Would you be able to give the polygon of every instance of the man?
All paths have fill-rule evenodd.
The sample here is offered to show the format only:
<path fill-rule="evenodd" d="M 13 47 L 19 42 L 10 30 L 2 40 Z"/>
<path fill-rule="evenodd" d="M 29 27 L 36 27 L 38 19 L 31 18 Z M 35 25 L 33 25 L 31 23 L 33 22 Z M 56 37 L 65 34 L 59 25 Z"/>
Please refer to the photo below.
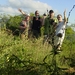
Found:
<path fill-rule="evenodd" d="M 54 37 L 55 29 L 57 22 L 57 20 L 54 16 L 54 11 L 52 10 L 49 11 L 49 16 L 45 19 L 44 28 L 44 36 L 45 34 L 44 40 L 45 38 L 44 43 L 47 38 L 49 39 L 47 41 L 50 43 L 49 41 L 53 42 L 51 43 L 54 44 Z"/>
<path fill-rule="evenodd" d="M 58 50 L 60 50 L 65 36 L 65 30 L 67 21 L 66 16 L 66 9 L 64 12 L 64 20 L 62 19 L 62 15 L 60 14 L 57 15 L 58 23 L 56 28 L 55 39 L 54 43 L 55 47 L 57 47 Z"/>
<path fill-rule="evenodd" d="M 35 16 L 33 17 L 32 24 L 32 31 L 34 39 L 35 38 L 39 38 L 37 37 L 41 36 L 41 27 L 42 23 L 41 18 L 39 15 L 38 9 L 36 12 L 35 10 Z"/>
<path fill-rule="evenodd" d="M 43 26 L 45 22 L 45 18 L 48 16 L 44 13 L 42 19 L 42 26 Z"/>

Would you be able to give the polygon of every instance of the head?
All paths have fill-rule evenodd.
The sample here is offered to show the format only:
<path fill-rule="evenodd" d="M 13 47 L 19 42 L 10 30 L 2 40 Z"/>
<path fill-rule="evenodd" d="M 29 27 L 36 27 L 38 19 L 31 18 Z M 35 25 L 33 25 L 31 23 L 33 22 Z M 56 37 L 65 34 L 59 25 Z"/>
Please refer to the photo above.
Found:
<path fill-rule="evenodd" d="M 35 16 L 39 16 L 39 11 L 37 9 L 35 12 Z"/>
<path fill-rule="evenodd" d="M 52 19 L 54 16 L 54 11 L 52 10 L 49 11 L 49 15 Z"/>
<path fill-rule="evenodd" d="M 44 12 L 43 17 L 44 18 L 48 17 L 47 16 Z"/>
<path fill-rule="evenodd" d="M 25 20 L 29 21 L 30 17 L 30 15 L 28 13 L 25 17 Z"/>
<path fill-rule="evenodd" d="M 44 16 L 46 16 L 45 12 L 43 15 Z"/>
<path fill-rule="evenodd" d="M 58 21 L 62 21 L 62 16 L 63 15 L 59 14 L 57 16 Z"/>

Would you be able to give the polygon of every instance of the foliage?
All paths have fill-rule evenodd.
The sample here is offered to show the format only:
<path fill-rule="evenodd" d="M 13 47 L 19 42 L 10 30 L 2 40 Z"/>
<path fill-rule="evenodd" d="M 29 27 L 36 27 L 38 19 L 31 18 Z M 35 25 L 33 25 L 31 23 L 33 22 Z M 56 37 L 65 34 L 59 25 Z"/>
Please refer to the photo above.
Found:
<path fill-rule="evenodd" d="M 7 28 L 13 31 L 16 31 L 14 30 L 19 29 L 19 26 L 22 20 L 22 17 L 20 16 L 16 16 L 12 17 L 12 15 L 8 21 L 7 20 L 6 26 Z"/>
<path fill-rule="evenodd" d="M 63 44 L 62 50 L 64 50 L 59 54 L 57 54 L 54 58 L 52 52 L 51 53 L 51 48 L 50 44 L 49 47 L 47 44 L 43 45 L 42 42 L 43 38 L 42 40 L 42 37 L 37 40 L 36 38 L 35 40 L 33 39 L 26 40 L 28 39 L 26 38 L 22 40 L 18 37 L 12 35 L 12 34 L 8 36 L 8 35 L 5 31 L 1 31 L 0 36 L 0 72 L 1 70 L 0 75 L 25 75 L 23 74 L 28 75 L 66 75 L 66 74 L 68 75 L 68 73 L 64 71 L 63 70 L 63 69 L 71 67 L 74 67 L 75 65 L 74 55 L 75 51 L 74 52 L 75 47 L 74 46 L 75 42 L 74 37 L 70 35 L 68 38 L 67 40 L 67 36 L 70 34 L 68 33 L 68 35 L 67 35 Z M 44 63 L 43 59 L 47 56 L 46 60 L 45 61 Z M 71 29 L 67 29 L 66 33 L 67 32 L 71 32 L 73 31 L 67 31 Z M 74 49 L 72 51 L 72 53 L 70 49 Z M 69 41 L 72 39 L 73 39 L 73 41 Z M 71 36 L 71 39 L 68 39 L 70 38 Z"/>
<path fill-rule="evenodd" d="M 70 70 L 69 70 L 70 68 L 75 68 L 75 31 L 70 27 L 69 26 L 66 30 L 66 36 L 64 40 L 63 45 L 61 49 L 62 49 L 62 52 L 58 54 L 57 53 L 54 57 L 53 50 L 50 44 L 47 44 L 47 43 L 43 45 L 43 30 L 44 30 L 42 26 L 41 30 L 42 34 L 42 37 L 41 37 L 37 39 L 32 39 L 34 38 L 27 39 L 25 36 L 25 39 L 21 40 L 19 36 L 13 36 L 11 33 L 10 35 L 4 30 L 2 31 L 1 29 L 0 34 L 0 75 L 74 75 L 75 73 L 74 69 L 73 69 L 73 73 L 72 74 Z M 2 22 L 7 25 L 5 26 L 13 31 L 16 31 L 14 30 L 18 29 L 20 23 L 23 17 L 21 16 L 13 16 L 15 17 L 10 16 L 10 18 L 6 21 Z M 67 71 L 68 70 L 70 71 Z"/>

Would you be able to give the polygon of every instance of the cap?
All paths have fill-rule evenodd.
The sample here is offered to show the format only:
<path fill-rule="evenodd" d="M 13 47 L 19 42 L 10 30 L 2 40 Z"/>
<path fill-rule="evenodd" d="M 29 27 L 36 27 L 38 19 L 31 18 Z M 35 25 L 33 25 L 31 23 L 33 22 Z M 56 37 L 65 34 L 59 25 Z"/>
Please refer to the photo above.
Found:
<path fill-rule="evenodd" d="M 54 11 L 52 10 L 50 10 L 49 13 L 54 13 Z"/>

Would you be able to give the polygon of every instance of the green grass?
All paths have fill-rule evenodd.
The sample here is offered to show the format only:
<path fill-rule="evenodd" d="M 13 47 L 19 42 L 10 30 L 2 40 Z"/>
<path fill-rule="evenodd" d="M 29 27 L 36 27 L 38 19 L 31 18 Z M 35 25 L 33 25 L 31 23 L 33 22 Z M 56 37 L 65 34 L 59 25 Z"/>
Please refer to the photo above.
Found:
<path fill-rule="evenodd" d="M 54 67 L 54 63 L 52 62 L 53 58 L 56 62 L 56 66 L 62 68 L 69 68 L 70 66 L 69 64 L 73 62 L 68 62 L 71 60 L 66 60 L 65 61 L 64 56 L 67 57 L 69 57 L 70 56 L 70 52 L 71 54 L 72 52 L 71 57 L 72 57 L 72 54 L 74 54 L 75 51 L 74 50 L 71 52 L 70 51 L 70 49 L 71 49 L 75 49 L 74 44 L 73 46 L 72 44 L 72 48 L 69 47 L 71 47 L 67 42 L 66 43 L 65 45 L 65 42 L 64 43 L 62 49 L 64 50 L 59 54 L 58 54 L 55 56 L 56 58 L 53 57 L 53 53 L 52 55 L 48 55 L 50 54 L 52 49 L 51 45 L 45 44 L 44 46 L 42 41 L 43 39 L 43 37 L 42 37 L 37 40 L 28 39 L 28 41 L 26 38 L 22 40 L 18 37 L 17 36 L 9 35 L 4 31 L 1 31 L 0 34 L 0 72 L 1 70 L 0 75 L 51 75 L 53 74 L 54 70 L 52 69 L 56 69 Z M 45 64 L 43 61 L 46 56 L 47 56 L 46 61 L 45 59 Z M 67 46 L 66 46 L 67 44 L 69 45 Z M 56 74 L 54 73 L 56 75 L 58 74 Z M 62 75 L 64 75 L 63 73 Z"/>

